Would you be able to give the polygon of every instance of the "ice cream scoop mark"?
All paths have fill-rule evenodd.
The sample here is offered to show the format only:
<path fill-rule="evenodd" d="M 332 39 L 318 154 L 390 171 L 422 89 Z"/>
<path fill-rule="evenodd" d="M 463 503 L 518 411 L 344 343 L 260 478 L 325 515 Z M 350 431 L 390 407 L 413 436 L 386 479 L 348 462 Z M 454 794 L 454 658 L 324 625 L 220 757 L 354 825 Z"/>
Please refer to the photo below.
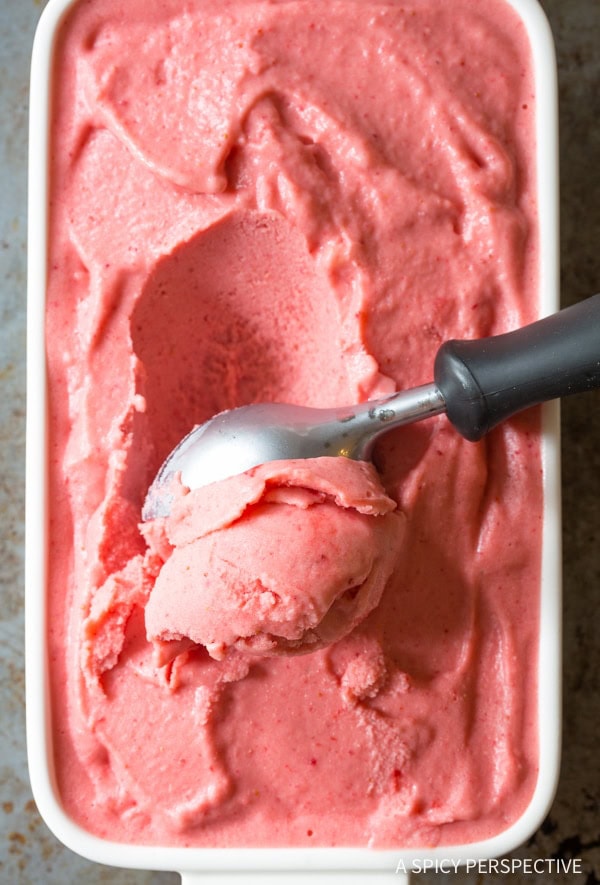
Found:
<path fill-rule="evenodd" d="M 83 40 L 83 46 L 84 50 L 90 52 L 94 49 L 99 37 L 101 33 L 101 29 L 95 28 L 89 32 Z"/>

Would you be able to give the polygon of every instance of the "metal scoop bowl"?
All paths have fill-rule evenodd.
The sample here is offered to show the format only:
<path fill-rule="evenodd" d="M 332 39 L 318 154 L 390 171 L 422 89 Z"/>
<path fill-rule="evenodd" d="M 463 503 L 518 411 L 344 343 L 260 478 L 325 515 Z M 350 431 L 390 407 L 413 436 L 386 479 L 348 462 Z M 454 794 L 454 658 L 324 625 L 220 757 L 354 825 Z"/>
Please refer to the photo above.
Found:
<path fill-rule="evenodd" d="M 141 517 L 146 521 L 169 515 L 172 504 L 171 484 L 178 473 L 184 485 L 192 490 L 238 474 L 268 461 L 336 456 L 368 461 L 376 438 L 394 428 L 445 412 L 455 429 L 468 440 L 477 441 L 498 424 L 518 412 L 551 399 L 600 387 L 600 294 L 515 331 L 482 339 L 445 342 L 438 351 L 434 363 L 434 382 L 362 404 L 332 409 L 318 409 L 279 403 L 254 404 L 223 412 L 191 431 L 167 457 L 147 493 Z"/>

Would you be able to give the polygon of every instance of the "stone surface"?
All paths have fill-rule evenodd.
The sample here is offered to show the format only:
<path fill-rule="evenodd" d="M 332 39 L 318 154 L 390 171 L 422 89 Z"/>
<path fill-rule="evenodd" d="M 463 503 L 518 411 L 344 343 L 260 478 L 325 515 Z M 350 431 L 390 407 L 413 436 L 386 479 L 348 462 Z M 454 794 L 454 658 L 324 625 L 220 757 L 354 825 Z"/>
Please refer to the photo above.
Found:
<path fill-rule="evenodd" d="M 28 0 L 0 0 L 0 167 L 2 171 L 0 210 L 0 589 L 0 881 L 8 883 L 114 883 L 118 885 L 166 885 L 177 881 L 176 874 L 116 870 L 84 861 L 60 845 L 41 821 L 31 795 L 27 773 L 24 733 L 23 610 L 23 535 L 24 505 L 26 176 L 28 70 L 33 32 L 43 4 Z M 600 725 L 600 398 L 599 392 L 566 400 L 563 405 L 564 638 L 564 742 L 562 770 L 557 797 L 543 826 L 514 856 L 520 858 L 581 858 L 583 872 L 579 875 L 510 875 L 514 885 L 537 881 L 552 885 L 569 881 L 590 885 L 600 881 L 600 760 L 597 737 Z M 596 0 L 542 0 L 555 34 L 559 69 L 561 139 L 562 298 L 565 305 L 600 290 L 600 3 Z M 418 875 L 416 882 L 496 885 L 507 876 L 461 872 Z"/>

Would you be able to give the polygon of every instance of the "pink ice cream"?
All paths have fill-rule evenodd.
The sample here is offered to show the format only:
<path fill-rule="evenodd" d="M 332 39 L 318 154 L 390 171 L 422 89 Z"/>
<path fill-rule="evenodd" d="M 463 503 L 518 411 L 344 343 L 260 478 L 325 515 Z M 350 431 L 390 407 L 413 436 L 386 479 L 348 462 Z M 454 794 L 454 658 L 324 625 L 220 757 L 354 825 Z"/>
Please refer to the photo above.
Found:
<path fill-rule="evenodd" d="M 180 496 L 169 523 L 141 528 L 141 505 L 158 466 L 184 434 L 219 411 L 252 402 L 279 401 L 318 407 L 341 406 L 430 381 L 435 352 L 442 340 L 500 333 L 537 317 L 538 267 L 534 125 L 536 106 L 528 41 L 522 24 L 506 0 L 352 0 L 268 2 L 240 0 L 91 0 L 77 3 L 62 24 L 56 47 L 52 132 L 47 334 L 50 430 L 49 648 L 57 784 L 66 813 L 92 833 L 121 841 L 179 846 L 350 845 L 393 848 L 473 841 L 505 830 L 527 806 L 537 778 L 537 672 L 542 491 L 538 413 L 519 416 L 476 445 L 463 441 L 442 416 L 389 434 L 376 448 L 373 467 L 342 461 L 269 465 L 228 484 Z"/>
<path fill-rule="evenodd" d="M 168 519 L 155 522 L 143 533 L 158 551 L 164 550 L 164 536 L 173 548 L 159 574 L 144 612 L 148 637 L 159 645 L 161 662 L 179 652 L 182 639 L 205 647 L 213 658 L 220 659 L 232 648 L 253 654 L 304 653 L 316 650 L 345 637 L 377 606 L 393 569 L 399 547 L 402 524 L 395 502 L 386 495 L 372 465 L 340 458 L 323 458 L 307 461 L 275 462 L 178 498 Z"/>

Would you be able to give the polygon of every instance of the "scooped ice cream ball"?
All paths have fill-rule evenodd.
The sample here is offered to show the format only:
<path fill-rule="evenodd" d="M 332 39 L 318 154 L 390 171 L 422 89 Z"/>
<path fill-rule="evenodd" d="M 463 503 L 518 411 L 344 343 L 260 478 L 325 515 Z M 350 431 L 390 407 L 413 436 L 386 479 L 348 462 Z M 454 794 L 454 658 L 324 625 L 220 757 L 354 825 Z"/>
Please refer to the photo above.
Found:
<path fill-rule="evenodd" d="M 377 606 L 396 561 L 405 518 L 384 491 L 373 465 L 341 458 L 321 458 L 301 461 L 271 462 L 242 475 L 187 493 L 182 489 L 167 519 L 157 521 L 144 529 L 151 546 L 167 555 L 145 609 L 147 636 L 156 644 L 159 661 L 166 661 L 180 650 L 195 645 L 204 646 L 212 657 L 220 660 L 232 649 L 256 655 L 305 654 L 333 643 L 348 634 Z"/>

